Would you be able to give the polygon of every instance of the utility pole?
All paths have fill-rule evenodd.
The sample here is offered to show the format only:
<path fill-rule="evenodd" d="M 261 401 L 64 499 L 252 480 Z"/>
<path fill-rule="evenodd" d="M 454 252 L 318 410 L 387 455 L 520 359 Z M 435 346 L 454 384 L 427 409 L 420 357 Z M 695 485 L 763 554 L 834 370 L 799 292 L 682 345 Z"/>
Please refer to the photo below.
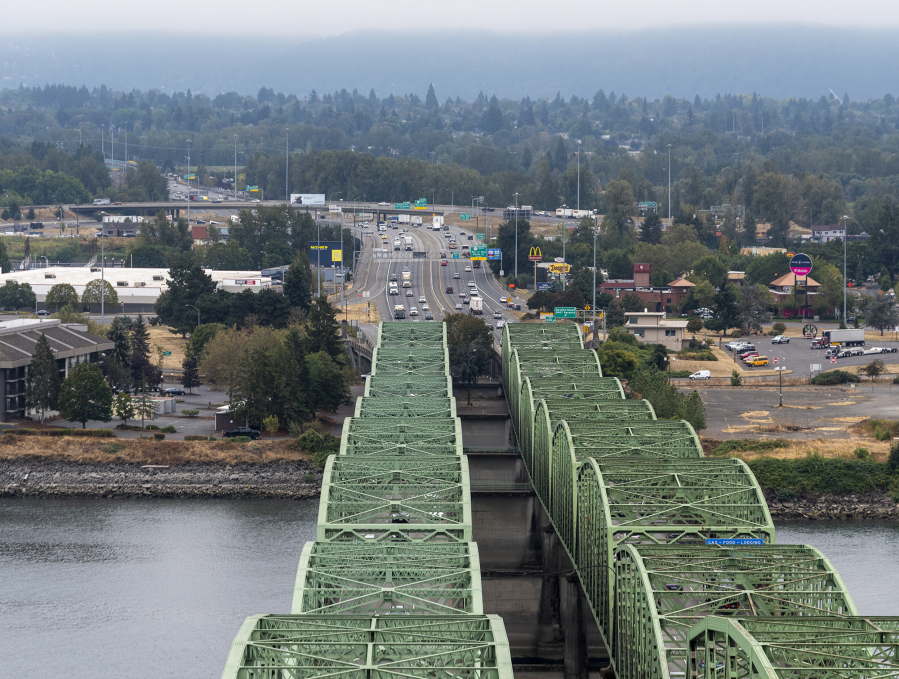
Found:
<path fill-rule="evenodd" d="M 187 161 L 186 176 L 188 184 L 187 197 L 187 214 L 188 228 L 190 228 L 190 203 L 191 199 L 190 184 L 190 144 L 191 140 L 189 138 L 187 141 Z"/>
<path fill-rule="evenodd" d="M 672 225 L 671 222 L 671 146 L 672 146 L 669 142 L 668 147 L 668 214 L 668 227 L 670 231 Z"/>
<path fill-rule="evenodd" d="M 579 155 L 581 143 L 581 140 L 577 140 L 577 207 L 578 213 L 580 210 L 580 190 L 579 167 Z"/>
<path fill-rule="evenodd" d="M 518 285 L 517 281 L 518 273 L 518 224 L 517 226 L 518 218 L 518 200 L 519 192 L 514 193 L 515 199 L 515 251 L 514 256 L 516 285 Z M 536 269 L 535 271 L 535 292 L 536 290 Z"/>
<path fill-rule="evenodd" d="M 847 288 L 848 284 L 847 269 L 847 245 L 848 227 L 847 229 L 848 215 L 843 215 L 844 225 L 843 247 L 844 253 L 844 270 L 843 293 L 843 314 L 842 318 L 844 325 L 847 324 Z"/>
<path fill-rule="evenodd" d="M 285 168 L 285 200 L 289 203 L 290 196 L 288 186 L 289 162 L 289 128 L 286 128 L 286 145 Z"/>
<path fill-rule="evenodd" d="M 234 176 L 233 180 L 234 184 L 234 200 L 237 201 L 237 147 L 238 135 L 234 133 Z"/>
<path fill-rule="evenodd" d="M 594 219 L 593 228 L 593 297 L 592 304 L 593 318 L 592 327 L 593 343 L 595 346 L 597 333 L 596 324 L 596 229 L 597 231 L 596 219 Z"/>
<path fill-rule="evenodd" d="M 101 324 L 105 324 L 105 231 L 105 227 L 101 227 Z"/>

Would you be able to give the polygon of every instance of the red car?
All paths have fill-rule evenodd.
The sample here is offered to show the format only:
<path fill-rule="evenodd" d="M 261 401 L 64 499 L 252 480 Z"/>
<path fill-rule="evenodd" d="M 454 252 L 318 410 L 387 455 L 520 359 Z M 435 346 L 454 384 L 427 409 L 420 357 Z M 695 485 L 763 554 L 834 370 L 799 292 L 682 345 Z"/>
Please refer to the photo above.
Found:
<path fill-rule="evenodd" d="M 448 266 L 448 262 L 445 260 L 441 260 L 441 266 Z"/>
<path fill-rule="evenodd" d="M 744 362 L 747 360 L 755 357 L 759 355 L 760 354 L 756 351 L 751 351 L 753 352 L 747 352 L 743 354 L 742 353 L 740 357 Z"/>

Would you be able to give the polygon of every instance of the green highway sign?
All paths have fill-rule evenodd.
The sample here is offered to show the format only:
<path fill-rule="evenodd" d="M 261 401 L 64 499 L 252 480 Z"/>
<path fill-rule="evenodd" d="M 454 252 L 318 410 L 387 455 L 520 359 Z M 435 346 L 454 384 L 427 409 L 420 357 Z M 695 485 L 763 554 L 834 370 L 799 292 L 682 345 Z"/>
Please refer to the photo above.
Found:
<path fill-rule="evenodd" d="M 170 351 L 163 351 L 163 356 L 171 356 L 172 354 L 172 352 Z"/>
<path fill-rule="evenodd" d="M 576 318 L 576 307 L 556 307 L 554 311 L 554 316 L 557 318 Z"/>
<path fill-rule="evenodd" d="M 460 254 L 457 252 L 453 252 L 452 254 L 452 258 L 454 259 L 458 259 L 460 258 Z"/>
<path fill-rule="evenodd" d="M 476 234 L 476 239 L 479 240 L 483 240 L 485 239 L 485 235 L 480 233 L 478 234 Z"/>
<path fill-rule="evenodd" d="M 545 318 L 545 322 L 548 323 L 554 323 L 555 321 L 555 317 L 553 316 L 546 316 Z"/>
<path fill-rule="evenodd" d="M 394 205 L 394 209 L 397 210 L 406 210 L 411 209 L 411 206 L 409 202 L 405 202 L 403 203 L 395 203 Z"/>
<path fill-rule="evenodd" d="M 460 216 L 460 220 L 471 220 L 471 214 L 469 213 L 461 213 Z"/>
<path fill-rule="evenodd" d="M 477 261 L 481 260 L 486 262 L 487 256 L 487 250 L 486 245 L 473 245 L 470 249 L 470 256 L 471 260 Z"/>
<path fill-rule="evenodd" d="M 427 208 L 427 203 L 426 199 L 422 198 L 414 201 L 414 205 L 415 209 L 423 209 Z"/>

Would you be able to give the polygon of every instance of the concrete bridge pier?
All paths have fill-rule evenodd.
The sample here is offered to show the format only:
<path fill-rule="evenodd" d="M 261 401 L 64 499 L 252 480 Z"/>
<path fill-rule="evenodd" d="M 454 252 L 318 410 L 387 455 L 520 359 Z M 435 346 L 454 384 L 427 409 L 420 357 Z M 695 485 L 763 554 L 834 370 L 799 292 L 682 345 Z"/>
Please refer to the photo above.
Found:
<path fill-rule="evenodd" d="M 562 621 L 564 633 L 564 666 L 563 675 L 564 679 L 587 679 L 588 671 L 588 659 L 586 638 L 583 621 L 582 593 L 578 577 L 574 572 L 565 576 L 563 583 L 563 603 Z"/>
<path fill-rule="evenodd" d="M 560 657 L 564 638 L 561 620 L 561 602 L 559 572 L 561 567 L 560 546 L 552 526 L 544 526 L 540 532 L 542 540 L 542 576 L 538 618 L 539 630 L 537 648 L 540 656 L 545 658 Z M 537 510 L 542 513 L 539 503 L 535 503 Z"/>

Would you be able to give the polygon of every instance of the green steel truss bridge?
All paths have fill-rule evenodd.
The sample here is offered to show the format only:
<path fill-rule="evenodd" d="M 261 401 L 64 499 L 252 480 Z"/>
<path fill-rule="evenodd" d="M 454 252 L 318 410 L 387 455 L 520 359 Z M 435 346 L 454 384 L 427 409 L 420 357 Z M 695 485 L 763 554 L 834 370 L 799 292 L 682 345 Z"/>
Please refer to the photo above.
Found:
<path fill-rule="evenodd" d="M 344 422 L 339 453 L 328 458 L 322 485 L 316 541 L 305 544 L 297 572 L 291 615 L 265 615 L 248 618 L 236 637 L 222 678 L 226 679 L 440 679 L 512 679 L 511 655 L 503 623 L 497 616 L 484 615 L 478 547 L 471 540 L 471 498 L 467 459 L 463 454 L 461 428 L 453 397 L 444 324 L 385 323 L 381 324 L 363 397 L 357 400 L 354 416 Z"/>
<path fill-rule="evenodd" d="M 855 677 L 899 677 L 899 619 L 860 618 L 844 584 L 826 557 L 812 546 L 775 544 L 775 530 L 761 490 L 749 468 L 739 459 L 705 459 L 695 431 L 684 421 L 659 421 L 648 402 L 627 400 L 618 380 L 604 378 L 595 352 L 583 349 L 577 325 L 506 324 L 502 343 L 503 383 L 522 457 L 537 495 L 574 567 L 619 679 L 831 679 Z"/>

